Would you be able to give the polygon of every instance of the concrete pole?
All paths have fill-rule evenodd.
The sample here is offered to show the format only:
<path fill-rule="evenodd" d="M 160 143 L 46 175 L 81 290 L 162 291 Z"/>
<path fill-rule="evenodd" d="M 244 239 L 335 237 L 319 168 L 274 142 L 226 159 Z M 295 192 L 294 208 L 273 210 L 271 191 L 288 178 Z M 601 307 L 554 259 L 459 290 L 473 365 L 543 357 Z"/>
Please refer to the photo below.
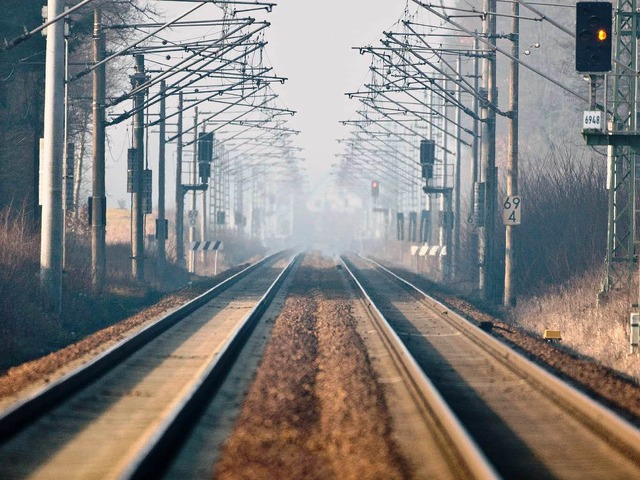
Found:
<path fill-rule="evenodd" d="M 200 220 L 200 241 L 207 241 L 207 209 L 207 202 L 209 190 L 203 190 L 202 193 L 201 198 L 202 214 Z M 203 265 L 207 265 L 207 252 L 203 250 L 201 253 L 201 261 Z M 212 184 L 211 179 L 209 183 L 209 188 L 212 188 Z"/>
<path fill-rule="evenodd" d="M 69 144 L 68 140 L 69 134 L 69 90 L 68 85 L 69 71 L 68 67 L 69 57 L 69 27 L 65 19 L 65 38 L 64 43 L 65 47 L 64 58 L 64 112 L 63 157 L 64 161 L 63 172 L 62 197 L 63 221 L 62 239 L 63 245 L 63 256 L 62 261 L 63 275 L 66 270 L 67 262 L 66 248 L 67 246 L 67 204 L 68 188 L 69 158 L 73 159 L 74 149 L 73 144 Z"/>
<path fill-rule="evenodd" d="M 452 208 L 452 193 L 448 185 L 447 173 L 449 165 L 448 152 L 448 136 L 449 124 L 447 99 L 444 97 L 442 107 L 443 129 L 443 179 L 442 184 L 443 192 L 440 196 L 440 225 L 439 246 L 446 248 L 446 255 L 440 255 L 440 269 L 443 282 L 446 283 L 450 282 L 451 277 L 452 251 L 451 238 L 452 240 L 452 234 L 451 230 L 453 226 L 451 222 Z M 448 93 L 449 87 L 449 81 L 444 79 L 444 91 Z"/>
<path fill-rule="evenodd" d="M 102 293 L 105 281 L 106 255 L 106 217 L 105 158 L 105 108 L 106 86 L 106 69 L 104 64 L 93 71 L 93 152 L 92 184 L 92 286 L 94 294 L 98 295 Z M 101 16 L 101 8 L 94 9 L 93 56 L 95 63 L 101 62 L 104 57 L 105 49 L 105 36 L 102 30 Z"/>
<path fill-rule="evenodd" d="M 197 183 L 197 165 L 198 143 L 198 108 L 195 106 L 194 121 L 193 156 L 190 182 L 193 187 L 195 187 Z M 196 241 L 196 230 L 197 218 L 190 218 L 189 235 L 189 243 Z M 189 273 L 195 273 L 195 261 L 196 259 L 195 252 L 190 249 L 189 254 Z M 191 192 L 191 211 L 196 211 L 196 191 L 194 188 Z"/>
<path fill-rule="evenodd" d="M 462 148 L 461 137 L 462 132 L 461 125 L 461 108 L 457 105 L 455 113 L 455 121 L 457 126 L 456 135 L 455 181 L 454 185 L 455 205 L 454 218 L 453 247 L 452 258 L 453 276 L 457 275 L 460 258 L 460 223 L 461 207 L 460 203 L 461 197 L 461 153 Z M 458 81 L 456 84 L 456 98 L 459 105 L 462 105 L 462 91 L 461 87 L 462 77 L 462 57 L 458 54 L 457 65 L 457 71 Z"/>
<path fill-rule="evenodd" d="M 166 137 L 166 101 L 165 97 L 166 91 L 166 83 L 163 79 L 160 84 L 160 92 L 161 98 L 160 102 L 159 129 L 159 153 L 158 176 L 158 213 L 156 233 L 157 237 L 157 265 L 159 277 L 162 279 L 165 273 L 166 267 L 166 233 L 165 202 L 165 177 Z"/>
<path fill-rule="evenodd" d="M 200 218 L 200 241 L 206 241 L 208 236 L 207 227 L 207 217 L 208 211 L 207 206 L 207 202 L 210 193 L 213 193 L 214 180 L 210 175 L 208 189 L 202 191 L 201 202 L 201 206 L 202 214 Z M 207 266 L 207 251 L 202 250 L 200 256 L 201 262 L 203 266 Z M 205 132 L 205 126 L 203 123 L 202 131 L 203 135 Z M 215 170 L 211 164 L 212 175 L 214 175 Z M 211 147 L 213 152 L 213 144 Z M 200 180 L 204 183 L 204 179 Z"/>
<path fill-rule="evenodd" d="M 132 195 L 132 207 L 133 211 L 132 226 L 132 276 L 136 279 L 141 281 L 144 280 L 144 222 L 143 199 L 144 141 L 144 91 L 141 91 L 134 96 L 134 106 L 135 112 L 133 122 L 133 147 L 136 151 L 136 164 L 135 168 L 136 174 L 134 180 L 134 191 Z M 136 62 L 135 73 L 131 78 L 132 85 L 134 89 L 143 84 L 145 80 L 144 67 L 144 55 L 135 55 Z"/>
<path fill-rule="evenodd" d="M 184 191 L 182 181 L 183 133 L 183 93 L 179 91 L 178 100 L 177 138 L 176 165 L 176 191 L 175 189 L 176 209 L 175 225 L 176 233 L 176 256 L 177 264 L 182 267 L 185 265 L 184 244 Z"/>
<path fill-rule="evenodd" d="M 430 194 L 426 194 L 425 207 L 428 213 L 428 220 L 425 243 L 429 245 L 433 244 L 433 227 L 434 221 L 433 202 Z M 435 140 L 434 135 L 434 123 L 437 119 L 432 114 L 428 129 L 428 140 Z M 434 90 L 430 89 L 427 92 L 427 102 L 431 107 L 432 111 L 435 111 L 435 105 L 433 91 Z M 427 257 L 425 255 L 425 262 Z"/>
<path fill-rule="evenodd" d="M 518 113 L 519 65 L 516 60 L 512 60 L 510 74 L 510 94 L 509 98 L 510 106 L 507 170 L 507 196 L 518 196 Z M 514 236 L 516 225 L 506 225 L 504 302 L 504 306 L 515 306 L 516 298 L 514 279 L 516 245 Z M 519 59 L 519 3 L 515 1 L 512 5 L 512 55 L 515 59 Z"/>
<path fill-rule="evenodd" d="M 471 244 L 470 249 L 471 255 L 467 258 L 470 262 L 470 270 L 471 282 L 478 283 L 478 258 L 479 253 L 478 236 L 476 228 L 476 214 L 475 207 L 476 197 L 475 193 L 476 189 L 476 185 L 479 181 L 479 172 L 480 130 L 480 123 L 477 118 L 480 113 L 480 107 L 478 98 L 476 94 L 473 101 L 473 110 L 475 117 L 473 120 L 473 128 L 471 175 L 470 206 L 470 216 L 473 222 L 473 229 L 470 235 Z M 480 73 L 479 69 L 480 63 L 479 41 L 477 37 L 474 37 L 474 91 L 479 93 L 480 81 Z"/>
<path fill-rule="evenodd" d="M 448 108 L 446 98 L 443 98 L 440 114 L 442 118 L 443 139 L 442 140 L 442 179 L 441 188 L 446 189 L 447 187 L 447 166 L 448 159 L 447 155 L 448 145 L 448 137 L 447 133 L 448 129 L 448 123 L 447 112 Z M 438 243 L 440 247 L 444 246 L 445 232 L 444 211 L 445 213 L 445 200 L 444 195 L 441 195 L 439 199 L 439 214 L 440 218 L 439 225 L 439 238 Z M 443 90 L 446 92 L 448 88 L 448 80 L 443 80 Z M 441 274 L 444 270 L 442 260 L 444 259 L 441 256 Z"/>
<path fill-rule="evenodd" d="M 47 27 L 46 61 L 45 74 L 44 145 L 42 163 L 42 177 L 43 187 L 41 235 L 40 280 L 46 309 L 60 314 L 62 307 L 63 222 L 62 195 L 64 125 L 64 21 L 58 21 Z M 49 0 L 48 9 L 48 18 L 52 19 L 62 14 L 64 10 L 64 0 Z"/>
<path fill-rule="evenodd" d="M 495 50 L 490 50 L 484 60 L 483 86 L 487 93 L 487 105 L 483 107 L 483 114 L 484 124 L 482 132 L 482 150 L 481 155 L 483 180 L 485 184 L 485 209 L 484 224 L 481 229 L 479 246 L 480 260 L 480 271 L 479 286 L 482 298 L 488 302 L 495 302 L 495 276 L 496 272 L 494 254 L 496 200 L 495 143 L 495 129 L 496 115 L 493 109 L 487 107 L 492 104 L 497 105 Z M 492 46 L 496 46 L 496 0 L 484 0 L 484 11 L 488 12 L 483 22 L 483 32 Z"/>

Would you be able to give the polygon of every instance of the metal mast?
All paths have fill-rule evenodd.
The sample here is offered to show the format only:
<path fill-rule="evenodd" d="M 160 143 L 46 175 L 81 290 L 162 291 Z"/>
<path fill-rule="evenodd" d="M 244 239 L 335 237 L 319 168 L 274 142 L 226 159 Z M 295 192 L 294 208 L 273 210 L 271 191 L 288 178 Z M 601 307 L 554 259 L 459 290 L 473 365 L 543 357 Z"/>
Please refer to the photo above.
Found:
<path fill-rule="evenodd" d="M 634 261 L 634 247 L 637 236 L 635 227 L 638 213 L 636 202 L 636 147 L 619 145 L 609 146 L 609 217 L 606 262 L 606 275 L 601 293 L 605 293 L 615 286 L 631 280 Z M 638 86 L 637 71 L 638 15 L 636 8 L 637 0 L 618 0 L 618 7 L 615 13 L 615 60 L 613 74 L 613 101 L 612 108 L 613 116 L 610 127 L 612 134 L 635 132 L 637 115 L 636 94 Z"/>

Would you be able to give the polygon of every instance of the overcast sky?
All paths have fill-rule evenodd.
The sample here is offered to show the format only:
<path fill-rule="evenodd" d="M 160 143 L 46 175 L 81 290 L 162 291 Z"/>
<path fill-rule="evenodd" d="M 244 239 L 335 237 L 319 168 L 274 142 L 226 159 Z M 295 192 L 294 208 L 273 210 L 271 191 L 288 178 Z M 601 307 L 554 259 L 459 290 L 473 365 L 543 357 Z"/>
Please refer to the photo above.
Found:
<path fill-rule="evenodd" d="M 340 149 L 335 139 L 346 136 L 346 129 L 337 122 L 353 117 L 359 102 L 346 98 L 345 92 L 357 90 L 368 76 L 370 56 L 362 56 L 350 47 L 376 44 L 386 30 L 401 17 L 405 7 L 404 0 L 326 0 L 321 2 L 310 0 L 281 0 L 269 19 L 273 23 L 268 33 L 267 53 L 278 73 L 289 78 L 288 82 L 280 89 L 282 98 L 288 107 L 299 112 L 290 123 L 302 132 L 298 139 L 300 146 L 305 148 L 303 155 L 308 160 L 310 173 L 316 175 L 326 172 Z"/>

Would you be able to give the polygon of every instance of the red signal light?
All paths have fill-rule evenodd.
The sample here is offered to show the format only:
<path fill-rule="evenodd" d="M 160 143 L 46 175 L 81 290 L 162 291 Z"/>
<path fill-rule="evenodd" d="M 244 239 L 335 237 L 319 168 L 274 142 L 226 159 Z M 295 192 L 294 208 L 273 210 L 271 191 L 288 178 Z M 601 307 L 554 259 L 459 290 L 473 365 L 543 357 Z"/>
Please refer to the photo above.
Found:
<path fill-rule="evenodd" d="M 378 181 L 374 181 L 376 180 L 372 181 L 371 182 L 371 193 L 374 198 L 378 197 L 379 195 L 379 185 Z"/>

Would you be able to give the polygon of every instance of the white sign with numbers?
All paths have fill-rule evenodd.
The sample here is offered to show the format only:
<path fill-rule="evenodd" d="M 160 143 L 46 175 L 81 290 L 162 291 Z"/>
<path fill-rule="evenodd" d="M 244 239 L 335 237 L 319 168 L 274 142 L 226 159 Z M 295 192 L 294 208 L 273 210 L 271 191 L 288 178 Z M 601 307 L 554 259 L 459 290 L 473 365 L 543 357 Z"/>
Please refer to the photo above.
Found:
<path fill-rule="evenodd" d="M 196 210 L 189 210 L 188 212 L 189 224 L 192 226 L 196 226 L 197 221 L 198 211 Z"/>
<path fill-rule="evenodd" d="M 509 196 L 511 197 L 506 197 L 503 203 L 503 223 L 506 225 L 521 225 L 521 196 Z"/>
<path fill-rule="evenodd" d="M 603 112 L 599 111 L 585 111 L 583 117 L 583 130 L 595 130 L 602 131 L 603 127 Z"/>

